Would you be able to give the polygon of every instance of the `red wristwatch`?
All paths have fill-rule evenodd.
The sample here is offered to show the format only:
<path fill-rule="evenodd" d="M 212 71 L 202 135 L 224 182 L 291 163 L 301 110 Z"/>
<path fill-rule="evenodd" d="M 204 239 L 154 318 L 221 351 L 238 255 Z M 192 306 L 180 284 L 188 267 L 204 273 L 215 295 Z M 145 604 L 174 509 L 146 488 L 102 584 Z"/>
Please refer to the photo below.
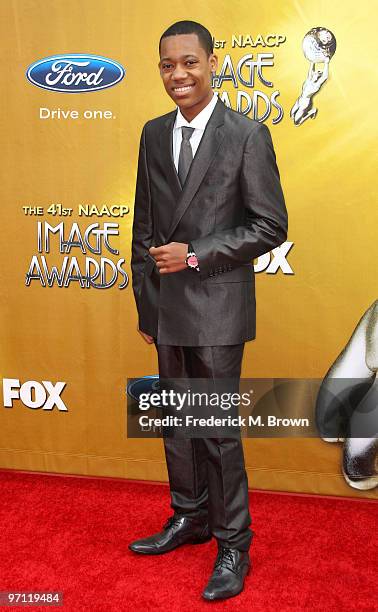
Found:
<path fill-rule="evenodd" d="M 186 265 L 190 268 L 194 269 L 199 272 L 200 271 L 199 267 L 198 260 L 191 244 L 189 244 L 188 247 L 188 251 L 187 256 L 185 260 Z"/>

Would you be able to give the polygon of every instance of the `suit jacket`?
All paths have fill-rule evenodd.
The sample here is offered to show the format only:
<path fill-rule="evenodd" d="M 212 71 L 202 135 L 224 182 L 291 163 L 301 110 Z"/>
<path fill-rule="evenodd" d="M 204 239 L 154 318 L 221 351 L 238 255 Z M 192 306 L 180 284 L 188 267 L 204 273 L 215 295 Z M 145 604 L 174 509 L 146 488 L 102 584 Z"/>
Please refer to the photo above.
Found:
<path fill-rule="evenodd" d="M 160 344 L 184 346 L 229 345 L 238 344 L 255 338 L 255 286 L 252 260 L 278 246 L 287 239 L 287 214 L 271 137 L 267 127 L 229 108 L 219 98 L 206 127 L 182 190 L 172 156 L 172 132 L 177 110 L 147 122 L 143 129 L 140 142 L 133 226 L 131 269 L 133 289 L 139 316 L 139 329 L 155 337 Z M 188 268 L 179 272 L 160 275 L 154 260 L 148 253 L 149 246 L 160 246 L 174 241 L 192 244 L 199 261 L 200 272 Z"/>

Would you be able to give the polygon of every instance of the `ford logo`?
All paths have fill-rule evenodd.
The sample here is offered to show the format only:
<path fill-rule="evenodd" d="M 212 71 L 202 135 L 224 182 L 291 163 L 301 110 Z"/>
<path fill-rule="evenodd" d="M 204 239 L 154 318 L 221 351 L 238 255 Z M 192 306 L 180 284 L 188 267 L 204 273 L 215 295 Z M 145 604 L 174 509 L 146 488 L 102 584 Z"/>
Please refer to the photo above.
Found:
<path fill-rule="evenodd" d="M 141 378 L 135 379 L 131 379 L 128 383 L 126 389 L 127 395 L 138 402 L 142 393 L 156 393 L 160 391 L 159 380 L 159 375 L 149 375 Z"/>
<path fill-rule="evenodd" d="M 26 75 L 29 81 L 36 86 L 49 90 L 67 93 L 78 93 L 96 91 L 113 86 L 120 82 L 123 78 L 125 74 L 125 69 L 118 63 L 113 60 L 101 56 L 82 54 L 69 54 L 52 56 L 39 60 L 30 65 L 27 70 Z"/>

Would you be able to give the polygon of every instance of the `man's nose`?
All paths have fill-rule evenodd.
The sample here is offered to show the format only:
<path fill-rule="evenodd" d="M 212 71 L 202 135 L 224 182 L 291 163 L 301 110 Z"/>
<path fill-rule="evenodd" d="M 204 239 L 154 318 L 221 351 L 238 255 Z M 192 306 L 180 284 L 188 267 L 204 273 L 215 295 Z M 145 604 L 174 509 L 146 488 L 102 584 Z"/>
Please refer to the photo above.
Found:
<path fill-rule="evenodd" d="M 181 80 L 185 78 L 186 78 L 187 74 L 185 67 L 178 65 L 176 65 L 176 66 L 172 73 L 171 74 L 171 78 L 174 80 Z"/>

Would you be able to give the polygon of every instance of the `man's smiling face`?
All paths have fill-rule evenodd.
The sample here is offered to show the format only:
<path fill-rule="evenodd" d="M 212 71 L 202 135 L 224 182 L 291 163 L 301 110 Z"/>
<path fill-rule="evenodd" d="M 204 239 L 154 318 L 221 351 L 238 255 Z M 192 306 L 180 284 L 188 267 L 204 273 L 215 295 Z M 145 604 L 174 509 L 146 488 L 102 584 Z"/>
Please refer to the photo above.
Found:
<path fill-rule="evenodd" d="M 208 55 L 200 43 L 197 34 L 183 34 L 164 37 L 161 42 L 159 69 L 167 93 L 177 105 L 186 119 L 190 121 L 209 103 L 213 95 L 211 84 L 211 72 L 217 69 L 217 58 L 214 54 Z"/>

